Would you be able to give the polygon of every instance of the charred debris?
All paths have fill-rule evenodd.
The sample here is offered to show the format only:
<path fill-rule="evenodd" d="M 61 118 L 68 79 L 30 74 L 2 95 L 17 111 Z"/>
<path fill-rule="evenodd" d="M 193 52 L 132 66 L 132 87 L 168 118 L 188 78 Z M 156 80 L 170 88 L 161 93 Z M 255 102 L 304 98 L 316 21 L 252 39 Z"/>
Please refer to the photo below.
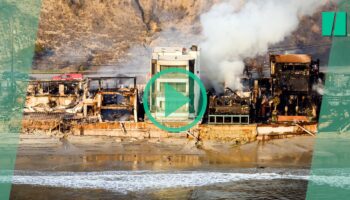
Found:
<path fill-rule="evenodd" d="M 269 70 L 262 74 L 246 70 L 242 79 L 243 90 L 239 91 L 226 87 L 224 93 L 218 94 L 213 89 L 208 89 L 208 104 L 206 114 L 201 123 L 217 125 L 224 124 L 248 124 L 255 123 L 260 124 L 275 123 L 315 123 L 318 119 L 322 97 L 313 86 L 324 83 L 324 75 L 320 73 L 318 60 L 313 60 L 309 55 L 297 54 L 289 55 L 270 55 Z M 145 120 L 141 97 L 143 92 L 136 84 L 136 77 L 89 77 L 85 78 L 77 76 L 77 78 L 66 79 L 61 77 L 53 80 L 30 80 L 28 86 L 24 112 L 24 128 L 28 130 L 33 129 L 44 129 L 49 130 L 58 129 L 63 132 L 68 131 L 73 124 L 113 122 L 113 123 L 140 122 Z"/>
<path fill-rule="evenodd" d="M 209 106 L 207 110 L 207 120 L 209 124 L 238 124 L 261 123 L 274 123 L 317 122 L 320 110 L 322 95 L 318 93 L 316 86 L 323 85 L 324 81 L 324 74 L 320 72 L 320 60 L 312 60 L 311 56 L 302 54 L 290 54 L 286 55 L 270 55 L 269 71 L 261 72 L 250 71 L 246 70 L 241 80 L 243 87 L 242 91 L 235 91 L 226 87 L 224 93 L 218 94 L 213 90 L 208 91 L 209 101 Z"/>
<path fill-rule="evenodd" d="M 30 129 L 38 129 L 51 130 L 58 127 L 60 131 L 69 130 L 72 124 L 77 123 L 118 122 L 130 121 L 135 122 L 139 122 L 138 110 L 140 107 L 140 103 L 136 86 L 136 77 L 93 77 L 92 78 L 65 80 L 34 80 L 29 82 L 24 111 L 24 127 Z M 42 125 L 40 121 L 50 121 Z"/>

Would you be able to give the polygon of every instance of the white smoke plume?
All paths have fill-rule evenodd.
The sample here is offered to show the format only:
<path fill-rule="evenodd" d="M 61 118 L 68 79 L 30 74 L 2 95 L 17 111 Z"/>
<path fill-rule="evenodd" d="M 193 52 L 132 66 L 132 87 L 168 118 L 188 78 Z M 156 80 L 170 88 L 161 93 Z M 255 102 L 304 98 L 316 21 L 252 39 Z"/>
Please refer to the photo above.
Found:
<path fill-rule="evenodd" d="M 312 87 L 312 90 L 317 92 L 318 94 L 323 95 L 325 94 L 324 82 L 323 84 L 321 79 L 319 79 L 316 84 L 315 83 Z"/>
<path fill-rule="evenodd" d="M 328 2 L 323 0 L 232 0 L 227 0 L 219 4 L 213 6 L 210 11 L 201 15 L 202 32 L 205 39 L 201 44 L 202 50 L 202 62 L 203 70 L 210 82 L 216 91 L 222 91 L 223 87 L 223 82 L 227 86 L 233 89 L 241 89 L 240 77 L 242 76 L 244 68 L 244 59 L 266 54 L 269 46 L 276 44 L 282 41 L 289 35 L 298 28 L 300 18 L 305 15 L 311 15 L 322 5 Z"/>

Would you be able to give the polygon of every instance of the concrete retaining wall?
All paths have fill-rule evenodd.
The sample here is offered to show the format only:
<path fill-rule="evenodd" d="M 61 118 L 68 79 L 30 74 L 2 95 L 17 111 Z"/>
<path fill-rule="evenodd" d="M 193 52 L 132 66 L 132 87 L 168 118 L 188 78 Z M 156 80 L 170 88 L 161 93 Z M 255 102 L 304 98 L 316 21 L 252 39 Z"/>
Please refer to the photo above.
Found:
<path fill-rule="evenodd" d="M 143 122 L 133 123 L 135 122 L 128 122 L 124 123 L 100 123 L 81 125 L 77 125 L 73 127 L 72 131 L 74 135 L 102 135 L 106 136 L 127 137 L 131 137 L 138 138 L 142 137 L 147 138 L 170 137 L 188 137 L 187 133 L 169 133 L 165 131 L 161 130 L 151 123 Z M 190 130 L 190 133 L 196 137 L 198 137 L 203 140 L 231 141 L 244 142 L 254 141 L 257 135 L 256 125 L 199 125 Z"/>
<path fill-rule="evenodd" d="M 201 125 L 199 126 L 199 130 L 200 138 L 203 140 L 207 140 L 226 141 L 234 141 L 242 143 L 250 142 L 256 140 L 257 132 L 256 125 L 254 124 L 252 125 Z"/>
<path fill-rule="evenodd" d="M 235 142 L 240 144 L 250 142 L 257 140 L 265 140 L 282 138 L 305 134 L 309 134 L 296 126 L 292 125 L 275 124 L 265 125 L 249 124 L 251 125 L 214 125 L 206 124 L 198 125 L 189 130 L 189 134 L 185 132 L 181 133 L 170 133 L 160 129 L 150 122 L 126 122 L 122 123 L 116 122 L 105 122 L 101 123 L 74 124 L 71 129 L 72 135 L 103 136 L 123 137 L 142 138 L 154 138 L 185 137 L 193 138 L 193 136 L 202 140 L 211 140 L 225 142 Z M 47 129 L 51 129 L 58 124 L 54 123 L 42 123 L 30 121 L 26 121 L 23 126 L 29 128 L 38 127 Z M 311 124 L 302 126 L 313 133 L 317 133 L 317 124 Z"/>

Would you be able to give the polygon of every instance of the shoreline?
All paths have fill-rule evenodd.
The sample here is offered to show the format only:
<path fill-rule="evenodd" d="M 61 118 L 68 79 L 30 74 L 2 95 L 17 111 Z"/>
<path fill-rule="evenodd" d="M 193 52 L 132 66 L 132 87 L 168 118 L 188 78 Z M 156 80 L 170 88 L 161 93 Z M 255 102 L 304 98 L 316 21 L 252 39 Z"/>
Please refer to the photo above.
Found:
<path fill-rule="evenodd" d="M 18 147 L 14 180 L 22 182 L 12 185 L 11 199 L 21 199 L 29 197 L 34 197 L 39 200 L 49 199 L 71 199 L 72 197 L 88 199 L 98 198 L 111 199 L 204 199 L 211 197 L 220 197 L 227 195 L 254 197 L 271 197 L 270 192 L 266 193 L 271 187 L 275 188 L 275 198 L 285 196 L 284 191 L 294 191 L 290 194 L 291 198 L 296 196 L 301 199 L 305 198 L 307 181 L 304 177 L 308 175 L 312 157 L 313 145 L 316 138 L 309 136 L 299 136 L 290 138 L 259 141 L 238 145 L 233 142 L 204 141 L 199 149 L 194 139 L 182 138 L 155 138 L 147 139 L 123 138 L 104 136 L 78 136 L 70 135 L 66 137 L 41 134 L 30 135 L 21 133 Z M 140 189 L 133 189 L 138 182 Z M 268 177 L 260 179 L 262 173 Z M 201 173 L 203 178 L 197 178 Z M 109 190 L 105 187 L 108 182 Z M 253 192 L 249 189 L 256 188 Z M 220 176 L 219 181 L 211 181 L 216 180 Z M 40 190 L 40 194 L 34 192 Z M 173 184 L 168 185 L 171 180 Z"/>

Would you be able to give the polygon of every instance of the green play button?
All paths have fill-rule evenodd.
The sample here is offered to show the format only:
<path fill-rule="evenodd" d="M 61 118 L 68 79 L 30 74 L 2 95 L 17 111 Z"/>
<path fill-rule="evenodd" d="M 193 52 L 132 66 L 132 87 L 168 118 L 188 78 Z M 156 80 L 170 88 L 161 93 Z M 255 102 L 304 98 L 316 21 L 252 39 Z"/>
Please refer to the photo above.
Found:
<path fill-rule="evenodd" d="M 198 76 L 187 70 L 173 67 L 175 68 L 166 69 L 162 70 L 158 73 L 152 76 L 151 80 L 147 84 L 144 90 L 143 97 L 143 105 L 147 118 L 159 128 L 169 132 L 181 132 L 186 131 L 199 123 L 203 117 L 205 113 L 207 105 L 207 98 L 206 89 Z"/>
<path fill-rule="evenodd" d="M 182 107 L 186 104 L 190 102 L 190 99 L 186 96 L 176 90 L 175 88 L 168 84 L 165 84 L 165 117 L 167 117 L 178 110 L 178 109 Z"/>

